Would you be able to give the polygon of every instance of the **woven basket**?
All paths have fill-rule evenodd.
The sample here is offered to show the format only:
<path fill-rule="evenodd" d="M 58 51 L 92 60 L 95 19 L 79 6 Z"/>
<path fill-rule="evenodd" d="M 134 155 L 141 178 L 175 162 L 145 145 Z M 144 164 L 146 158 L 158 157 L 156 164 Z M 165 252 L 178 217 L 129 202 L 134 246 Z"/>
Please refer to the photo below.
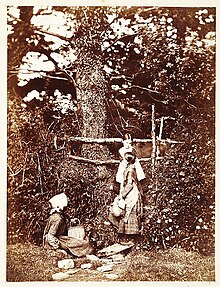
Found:
<path fill-rule="evenodd" d="M 110 209 L 113 215 L 117 217 L 121 216 L 123 214 L 125 207 L 125 203 L 124 199 L 123 199 L 118 196 L 116 196 L 112 204 Z"/>
<path fill-rule="evenodd" d="M 71 237 L 82 240 L 86 239 L 85 238 L 85 229 L 83 225 L 81 225 L 79 219 L 77 219 L 78 221 L 78 224 L 73 226 L 73 224 L 76 224 L 76 218 L 70 222 L 70 225 L 68 229 L 68 236 Z"/>

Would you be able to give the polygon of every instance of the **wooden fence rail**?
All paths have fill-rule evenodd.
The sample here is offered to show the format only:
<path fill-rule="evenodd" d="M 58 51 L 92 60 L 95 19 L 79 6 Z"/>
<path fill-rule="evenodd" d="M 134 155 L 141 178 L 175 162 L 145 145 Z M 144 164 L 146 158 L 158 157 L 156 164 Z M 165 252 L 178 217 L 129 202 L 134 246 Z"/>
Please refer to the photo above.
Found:
<path fill-rule="evenodd" d="M 67 140 L 72 141 L 78 142 L 91 143 L 105 144 L 106 143 L 122 143 L 123 141 L 123 139 L 121 138 L 93 138 L 75 137 L 68 137 Z M 160 142 L 165 142 L 173 144 L 182 143 L 184 142 L 182 142 L 169 139 L 161 139 L 157 138 L 156 140 Z M 152 142 L 152 139 L 137 139 L 135 138 L 131 140 L 133 141 L 131 142 L 136 143 L 143 143 Z"/>
<path fill-rule="evenodd" d="M 77 161 L 82 162 L 94 164 L 99 165 L 104 165 L 119 164 L 120 162 L 120 160 L 98 160 L 90 159 L 82 157 L 76 156 L 69 154 L 68 157 Z M 151 158 L 140 158 L 138 159 L 140 162 L 144 162 L 151 161 Z M 162 157 L 158 157 L 155 159 L 159 160 L 163 158 Z"/>

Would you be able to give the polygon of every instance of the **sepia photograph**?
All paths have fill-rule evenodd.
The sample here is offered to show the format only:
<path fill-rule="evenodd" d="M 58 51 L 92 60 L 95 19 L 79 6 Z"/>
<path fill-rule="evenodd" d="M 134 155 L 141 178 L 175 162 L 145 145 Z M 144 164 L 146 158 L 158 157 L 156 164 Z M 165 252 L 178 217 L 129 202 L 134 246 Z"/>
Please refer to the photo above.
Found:
<path fill-rule="evenodd" d="M 132 1 L 128 7 L 126 2 L 100 1 L 91 5 L 80 5 L 77 0 L 67 5 L 35 5 L 22 5 L 22 1 L 6 4 L 7 46 L 7 158 L 6 264 L 5 284 L 38 282 L 67 284 L 65 282 L 103 282 L 103 284 L 128 282 L 147 284 L 151 282 L 190 283 L 196 282 L 210 286 L 216 282 L 216 246 L 215 242 L 216 206 L 216 25 L 217 7 L 212 2 L 194 6 L 178 5 L 152 4 L 152 1 Z"/>

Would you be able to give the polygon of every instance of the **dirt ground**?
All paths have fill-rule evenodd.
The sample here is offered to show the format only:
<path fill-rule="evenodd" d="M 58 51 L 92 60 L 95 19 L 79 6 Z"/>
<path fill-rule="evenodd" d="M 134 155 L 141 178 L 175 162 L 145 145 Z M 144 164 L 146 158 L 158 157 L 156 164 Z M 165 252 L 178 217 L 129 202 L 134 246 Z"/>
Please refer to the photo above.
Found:
<path fill-rule="evenodd" d="M 27 244 L 16 244 L 7 246 L 7 282 L 47 281 L 53 281 L 53 274 L 63 272 L 69 272 L 68 277 L 61 280 L 66 282 L 87 281 L 207 281 L 211 282 L 215 280 L 215 259 L 213 255 L 206 256 L 193 252 L 189 252 L 178 248 L 170 250 L 158 251 L 150 251 L 138 249 L 134 246 L 127 254 L 121 254 L 121 260 L 116 260 L 113 264 L 109 263 L 109 259 L 105 258 L 101 261 L 94 261 L 85 257 L 83 258 L 73 258 L 75 267 L 68 270 L 58 267 L 58 261 L 68 257 L 60 253 L 53 251 L 46 251 L 40 246 L 25 243 Z M 101 271 L 99 267 L 111 265 L 111 270 L 107 271 Z M 88 269 L 82 269 L 83 264 L 87 264 Z M 60 279 L 55 279 L 54 281 L 60 281 Z"/>

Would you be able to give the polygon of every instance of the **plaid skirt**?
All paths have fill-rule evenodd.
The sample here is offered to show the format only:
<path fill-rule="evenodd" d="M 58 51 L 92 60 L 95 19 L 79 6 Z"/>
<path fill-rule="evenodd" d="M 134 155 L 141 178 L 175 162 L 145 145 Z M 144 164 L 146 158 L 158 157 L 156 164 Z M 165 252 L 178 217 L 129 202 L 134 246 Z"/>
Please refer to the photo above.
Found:
<path fill-rule="evenodd" d="M 138 209 L 138 204 L 136 204 L 133 208 L 128 218 L 128 220 L 125 224 L 124 219 L 125 218 L 121 218 L 121 219 L 119 222 L 118 233 L 129 234 L 139 234 L 140 230 L 140 222 L 138 214 L 139 214 Z"/>
<path fill-rule="evenodd" d="M 125 224 L 124 219 L 124 215 L 123 215 L 119 217 L 115 217 L 111 212 L 109 215 L 109 219 L 113 225 L 114 224 L 118 229 L 118 233 L 123 234 L 139 234 L 140 232 L 141 225 L 142 209 L 142 204 L 140 200 L 138 200 L 138 201 L 134 207 L 133 208 L 128 218 L 128 220 Z"/>

